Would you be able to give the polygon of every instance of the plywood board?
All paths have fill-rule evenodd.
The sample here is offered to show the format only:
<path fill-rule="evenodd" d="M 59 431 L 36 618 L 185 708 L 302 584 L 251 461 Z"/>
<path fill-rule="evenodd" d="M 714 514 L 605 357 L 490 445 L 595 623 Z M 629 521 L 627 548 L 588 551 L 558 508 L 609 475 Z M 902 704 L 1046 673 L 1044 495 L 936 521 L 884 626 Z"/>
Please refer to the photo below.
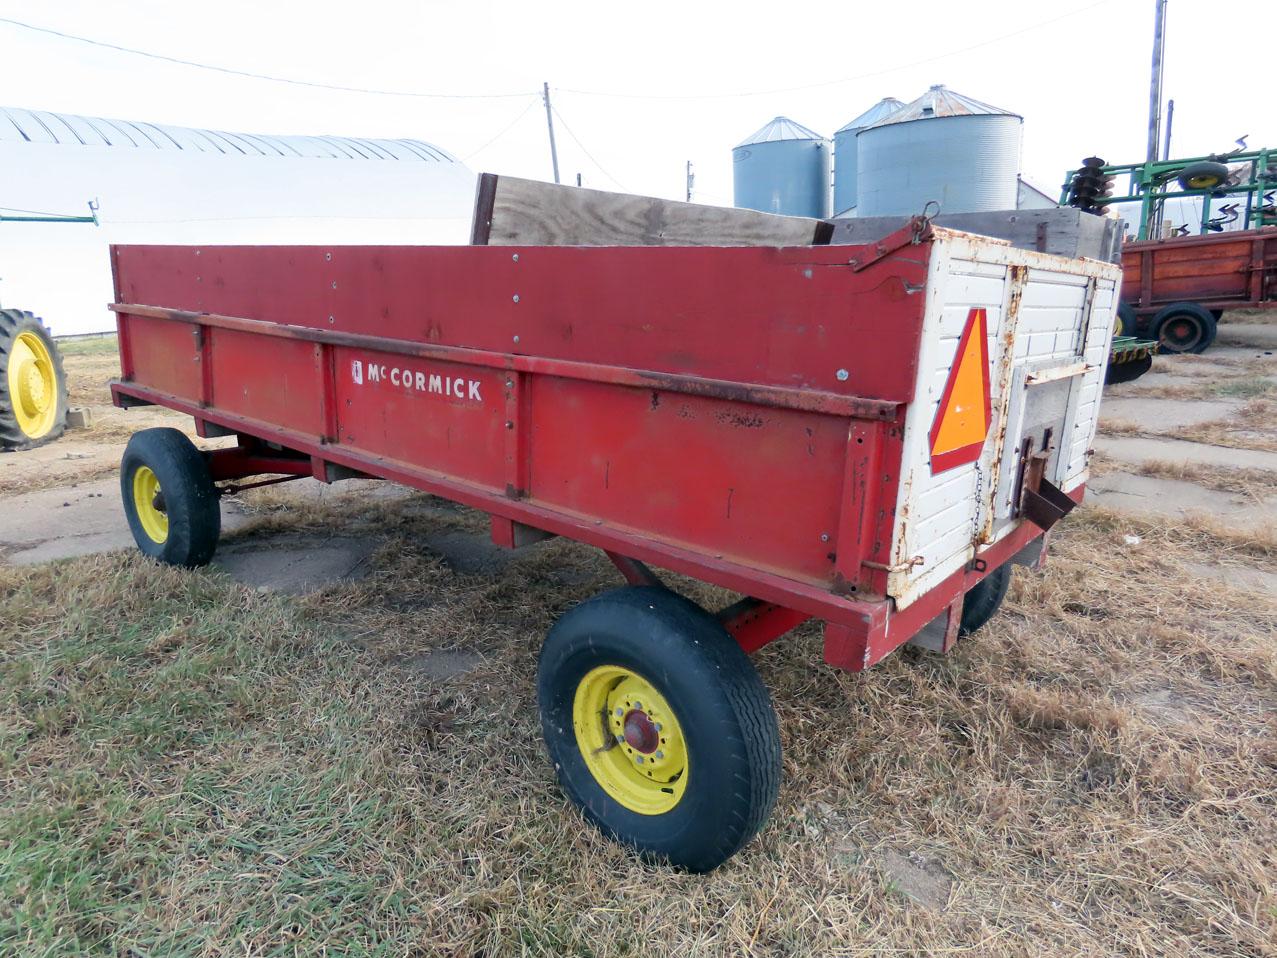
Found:
<path fill-rule="evenodd" d="M 937 226 L 1005 239 L 1015 247 L 1069 257 L 1084 257 L 1119 263 L 1122 237 L 1120 221 L 1068 208 L 1053 209 L 1015 210 L 937 215 L 931 221 Z M 859 245 L 872 243 L 908 224 L 910 217 L 841 218 L 834 220 L 833 245 Z"/>
<path fill-rule="evenodd" d="M 553 184 L 485 173 L 479 179 L 472 235 L 473 245 L 604 246 L 802 246 L 827 244 L 833 227 L 827 221 L 688 203 Z"/>

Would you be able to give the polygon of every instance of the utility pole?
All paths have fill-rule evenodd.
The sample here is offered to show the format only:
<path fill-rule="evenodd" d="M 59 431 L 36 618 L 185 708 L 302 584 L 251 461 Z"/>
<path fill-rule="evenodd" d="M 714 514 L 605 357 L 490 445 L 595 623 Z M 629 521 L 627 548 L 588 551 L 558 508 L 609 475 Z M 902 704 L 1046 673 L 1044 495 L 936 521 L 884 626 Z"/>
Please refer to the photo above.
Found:
<path fill-rule="evenodd" d="M 1175 100 L 1172 97 L 1167 103 L 1164 139 L 1162 158 L 1164 160 L 1169 160 Z"/>
<path fill-rule="evenodd" d="M 689 159 L 686 164 L 686 201 L 691 202 L 694 183 L 694 176 L 692 163 Z"/>
<path fill-rule="evenodd" d="M 1165 23 L 1167 0 L 1154 0 L 1155 4 L 1154 36 L 1152 58 L 1148 135 L 1146 161 L 1150 163 L 1157 161 L 1159 152 L 1165 31 Z"/>
<path fill-rule="evenodd" d="M 543 95 L 546 111 L 554 181 L 557 185 L 560 180 L 551 104 L 548 81 L 543 85 Z"/>

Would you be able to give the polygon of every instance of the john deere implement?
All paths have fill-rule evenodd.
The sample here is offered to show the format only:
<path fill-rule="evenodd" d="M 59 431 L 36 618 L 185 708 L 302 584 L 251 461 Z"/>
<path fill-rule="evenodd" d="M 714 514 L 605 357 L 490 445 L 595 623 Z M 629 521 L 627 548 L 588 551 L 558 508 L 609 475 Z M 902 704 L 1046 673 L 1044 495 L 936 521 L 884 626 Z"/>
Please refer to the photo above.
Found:
<path fill-rule="evenodd" d="M 60 355 L 49 331 L 40 318 L 28 311 L 17 309 L 0 309 L 0 451 L 9 451 L 33 447 L 55 439 L 64 432 L 67 412 L 67 384 Z M 39 213 L 0 213 L 0 222 L 43 223 L 98 223 L 96 201 L 91 201 L 88 216 Z"/>
<path fill-rule="evenodd" d="M 9 450 L 28 448 L 57 438 L 64 431 L 67 407 L 67 386 L 61 358 L 50 334 L 39 318 L 26 311 L 15 309 L 0 309 L 0 449 Z"/>

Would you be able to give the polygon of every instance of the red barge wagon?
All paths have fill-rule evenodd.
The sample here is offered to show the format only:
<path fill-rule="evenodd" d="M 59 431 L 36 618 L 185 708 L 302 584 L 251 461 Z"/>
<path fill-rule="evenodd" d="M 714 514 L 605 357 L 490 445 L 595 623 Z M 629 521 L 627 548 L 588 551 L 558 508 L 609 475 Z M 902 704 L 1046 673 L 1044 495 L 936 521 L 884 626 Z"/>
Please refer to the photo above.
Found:
<path fill-rule="evenodd" d="M 1223 310 L 1244 308 L 1277 309 L 1277 227 L 1126 242 L 1121 257 L 1125 281 L 1119 308 L 1124 334 L 1144 333 L 1161 342 L 1163 351 L 1202 353 L 1213 343 Z"/>
<path fill-rule="evenodd" d="M 141 551 L 171 564 L 202 565 L 217 545 L 219 482 L 252 476 L 383 477 L 486 511 L 496 543 L 515 548 L 555 534 L 603 548 L 630 584 L 589 600 L 560 618 L 541 650 L 538 687 L 543 733 L 565 791 L 602 830 L 647 855 L 698 871 L 715 867 L 742 846 L 768 817 L 779 784 L 780 750 L 775 714 L 747 655 L 811 618 L 824 621 L 824 661 L 838 669 L 864 670 L 907 641 L 941 651 L 992 616 L 1006 590 L 1012 563 L 1037 563 L 1046 530 L 1082 497 L 1117 302 L 1119 267 L 1014 248 L 1003 241 L 941 229 L 920 220 L 867 246 L 709 247 L 113 247 L 122 378 L 111 386 L 117 405 L 159 404 L 193 416 L 200 436 L 238 436 L 237 446 L 201 453 L 177 430 L 144 430 L 131 439 L 120 472 L 125 509 Z M 713 583 L 743 596 L 715 614 L 662 587 L 647 563 Z"/>

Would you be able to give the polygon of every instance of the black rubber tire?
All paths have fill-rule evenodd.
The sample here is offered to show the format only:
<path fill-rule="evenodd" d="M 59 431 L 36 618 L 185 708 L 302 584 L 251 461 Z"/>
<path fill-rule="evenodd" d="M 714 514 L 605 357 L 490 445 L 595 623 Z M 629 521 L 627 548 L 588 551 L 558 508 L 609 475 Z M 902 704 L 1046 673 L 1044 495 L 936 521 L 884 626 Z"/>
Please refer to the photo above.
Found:
<path fill-rule="evenodd" d="M 1214 342 L 1217 332 L 1217 322 L 1212 312 L 1195 303 L 1182 302 L 1169 305 L 1158 312 L 1151 323 L 1150 337 L 1159 340 L 1161 353 L 1202 353 Z M 1178 332 L 1187 323 L 1187 333 Z"/>
<path fill-rule="evenodd" d="M 1118 324 L 1119 328 L 1115 332 L 1115 336 L 1138 336 L 1138 319 L 1133 306 L 1128 303 L 1121 303 L 1117 308 Z"/>
<path fill-rule="evenodd" d="M 16 309 L 0 309 L 0 450 L 22 450 L 42 445 L 61 436 L 65 430 L 67 407 L 67 382 L 60 354 L 51 335 L 40 319 L 30 312 Z M 13 346 L 21 333 L 32 333 L 41 339 L 49 351 L 53 364 L 56 394 L 56 404 L 53 424 L 48 431 L 35 438 L 28 436 L 19 425 L 9 391 L 9 361 Z"/>
<path fill-rule="evenodd" d="M 1201 161 L 1186 166 L 1177 176 L 1177 181 L 1182 189 L 1187 190 L 1213 189 L 1226 181 L 1229 174 L 1229 170 L 1226 164 L 1213 161 Z M 1191 182 L 1197 178 L 1213 179 L 1213 182 L 1195 185 Z"/>
<path fill-rule="evenodd" d="M 120 478 L 123 506 L 135 542 L 143 553 L 163 563 L 185 567 L 197 567 L 208 563 L 213 556 L 220 534 L 220 511 L 219 496 L 204 458 L 187 436 L 174 428 L 154 428 L 136 432 L 129 440 L 121 462 Z M 134 476 L 140 466 L 149 467 L 158 479 L 168 520 L 168 533 L 164 542 L 158 543 L 145 532 L 135 506 L 133 494 Z"/>
<path fill-rule="evenodd" d="M 1154 358 L 1150 355 L 1123 363 L 1112 363 L 1106 368 L 1105 385 L 1114 385 L 1135 380 L 1151 370 Z"/>
<path fill-rule="evenodd" d="M 538 696 L 544 739 L 564 792 L 604 834 L 638 851 L 644 859 L 668 863 L 693 872 L 708 872 L 727 860 L 757 833 L 774 807 L 781 773 L 781 750 L 778 725 L 768 692 L 745 654 L 715 618 L 692 602 L 663 588 L 627 586 L 600 594 L 569 611 L 552 628 L 541 650 L 538 673 Z M 590 670 L 602 665 L 618 665 L 640 674 L 664 696 L 684 732 L 689 760 L 686 792 L 672 810 L 656 815 L 637 814 L 613 799 L 595 780 L 578 748 L 573 723 L 573 704 L 579 682 Z"/>
<path fill-rule="evenodd" d="M 1006 562 L 988 575 L 967 592 L 964 598 L 959 627 L 959 636 L 970 635 L 985 625 L 999 610 L 1006 596 L 1012 577 L 1013 563 Z"/>

